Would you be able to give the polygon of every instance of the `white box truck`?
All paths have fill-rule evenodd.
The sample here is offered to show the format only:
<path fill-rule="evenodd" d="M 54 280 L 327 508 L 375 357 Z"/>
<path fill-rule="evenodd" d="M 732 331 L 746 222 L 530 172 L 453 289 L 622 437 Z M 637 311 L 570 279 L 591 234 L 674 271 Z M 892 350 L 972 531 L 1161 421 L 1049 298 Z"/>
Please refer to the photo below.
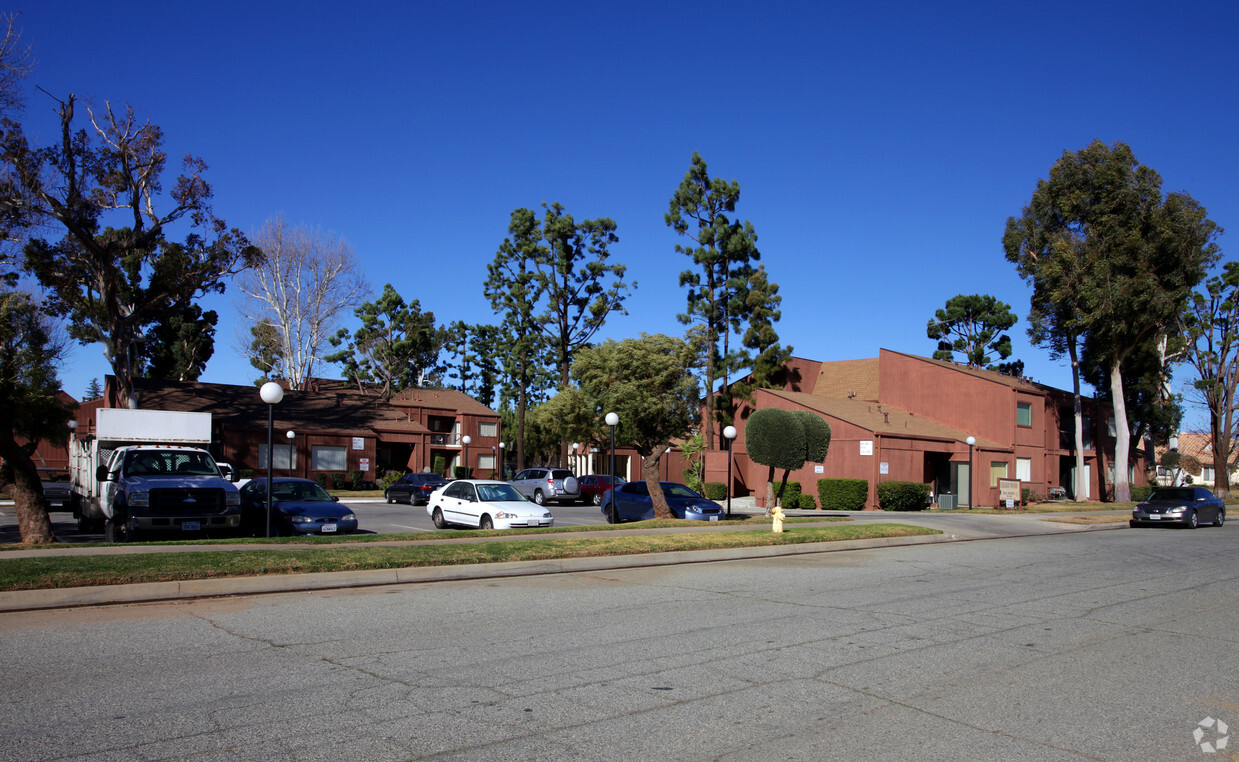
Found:
<path fill-rule="evenodd" d="M 213 530 L 237 530 L 241 517 L 240 495 L 235 485 L 221 474 L 213 457 L 204 449 L 211 442 L 211 417 L 209 413 L 158 410 L 98 408 L 94 432 L 70 438 L 70 471 L 73 511 L 83 531 L 103 529 L 106 541 L 131 541 L 146 534 L 165 533 L 185 534 Z"/>

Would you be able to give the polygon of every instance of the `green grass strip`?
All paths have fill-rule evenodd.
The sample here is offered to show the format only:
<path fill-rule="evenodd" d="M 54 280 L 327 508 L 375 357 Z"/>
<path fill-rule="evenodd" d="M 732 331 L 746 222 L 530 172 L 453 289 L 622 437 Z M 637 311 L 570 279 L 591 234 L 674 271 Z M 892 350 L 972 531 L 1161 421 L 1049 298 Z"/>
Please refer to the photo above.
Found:
<path fill-rule="evenodd" d="M 603 538 L 565 537 L 489 542 L 379 546 L 371 544 L 340 544 L 314 548 L 267 546 L 260 549 L 181 552 L 157 552 L 117 555 L 53 556 L 0 560 L 0 590 L 40 589 L 280 574 L 331 572 L 538 560 L 840 541 L 844 540 L 940 534 L 937 530 L 898 524 L 874 524 L 790 528 L 779 534 L 767 530 L 648 535 L 621 534 Z"/>

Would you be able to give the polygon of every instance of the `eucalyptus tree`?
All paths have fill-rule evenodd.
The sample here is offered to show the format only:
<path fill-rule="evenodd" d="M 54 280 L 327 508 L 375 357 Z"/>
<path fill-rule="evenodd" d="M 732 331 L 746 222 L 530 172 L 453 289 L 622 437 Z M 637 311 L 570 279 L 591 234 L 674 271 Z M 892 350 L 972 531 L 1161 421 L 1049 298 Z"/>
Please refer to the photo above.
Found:
<path fill-rule="evenodd" d="M 715 428 L 729 421 L 734 405 L 729 375 L 754 362 L 747 345 L 732 350 L 731 334 L 740 334 L 745 323 L 755 318 L 760 328 L 751 337 L 758 352 L 780 352 L 772 326 L 779 318 L 777 288 L 763 276 L 751 282 L 755 272 L 754 263 L 760 260 L 756 232 L 751 222 L 730 219 L 740 198 L 739 182 L 710 177 L 705 160 L 694 151 L 690 168 L 671 198 L 664 222 L 692 243 L 675 247 L 676 251 L 692 258 L 693 267 L 680 273 L 680 285 L 687 288 L 687 310 L 678 316 L 682 324 L 703 326 L 705 335 L 704 378 L 706 395 L 700 426 L 708 449 L 715 449 Z M 722 378 L 726 409 L 721 417 L 716 413 L 715 382 Z"/>
<path fill-rule="evenodd" d="M 163 178 L 168 165 L 162 130 L 149 122 L 140 122 L 131 108 L 118 112 L 109 104 L 100 112 L 87 108 L 88 128 L 75 129 L 76 99 L 71 95 L 58 103 L 59 131 L 57 142 L 42 148 L 32 146 L 19 124 L 7 120 L 0 129 L 0 162 L 7 165 L 11 196 L 32 222 L 63 233 L 59 240 L 30 239 L 24 248 L 24 264 L 49 294 L 43 308 L 67 321 L 70 337 L 84 344 L 99 342 L 116 378 L 121 400 L 131 402 L 134 346 L 145 328 L 183 313 L 199 295 L 224 292 L 226 278 L 261 261 L 262 254 L 241 233 L 213 215 L 210 203 L 212 189 L 205 179 L 206 163 L 188 155 L 172 187 L 164 191 Z M 167 237 L 172 229 L 189 231 L 181 241 Z"/>
<path fill-rule="evenodd" d="M 1230 477 L 1236 433 L 1236 391 L 1239 386 L 1239 262 L 1226 262 L 1221 273 L 1206 281 L 1204 292 L 1195 292 L 1183 317 L 1184 358 L 1197 372 L 1194 387 L 1209 414 L 1210 446 L 1214 462 L 1214 490 L 1220 496 L 1227 497 L 1230 493 Z"/>
<path fill-rule="evenodd" d="M 1219 256 L 1215 238 L 1221 231 L 1206 215 L 1206 210 L 1187 193 L 1161 193 L 1162 179 L 1153 169 L 1138 163 L 1130 147 L 1121 142 L 1108 146 L 1096 140 L 1083 150 L 1065 152 L 1050 170 L 1049 180 L 1040 180 L 1021 217 L 1009 219 L 1003 245 L 1008 259 L 1016 263 L 1024 276 L 1036 279 L 1046 261 L 1068 252 L 1079 260 L 1072 268 L 1075 284 L 1069 297 L 1060 290 L 1063 284 L 1054 282 L 1044 298 L 1070 306 L 1079 316 L 1069 324 L 1080 327 L 1090 346 L 1096 347 L 1107 374 L 1116 418 L 1116 455 L 1115 499 L 1129 500 L 1130 428 L 1124 393 L 1124 366 L 1134 350 L 1174 329 L 1193 291 Z"/>

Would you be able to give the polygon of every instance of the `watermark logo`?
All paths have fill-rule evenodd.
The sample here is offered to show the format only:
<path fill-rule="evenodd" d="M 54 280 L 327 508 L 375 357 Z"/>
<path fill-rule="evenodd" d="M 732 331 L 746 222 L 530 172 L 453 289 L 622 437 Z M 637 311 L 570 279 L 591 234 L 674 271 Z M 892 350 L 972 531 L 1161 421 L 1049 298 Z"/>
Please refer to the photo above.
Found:
<path fill-rule="evenodd" d="M 1227 725 L 1223 720 L 1207 717 L 1198 723 L 1192 734 L 1198 748 L 1205 753 L 1212 753 L 1227 748 L 1229 738 Z"/>

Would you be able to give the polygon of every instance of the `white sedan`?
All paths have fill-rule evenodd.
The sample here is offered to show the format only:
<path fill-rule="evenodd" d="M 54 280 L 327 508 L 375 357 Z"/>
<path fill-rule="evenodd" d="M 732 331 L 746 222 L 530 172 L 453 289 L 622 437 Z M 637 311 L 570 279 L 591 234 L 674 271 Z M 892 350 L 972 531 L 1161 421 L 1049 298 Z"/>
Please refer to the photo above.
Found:
<path fill-rule="evenodd" d="M 552 514 L 543 507 L 530 502 L 506 482 L 482 480 L 457 480 L 433 492 L 427 505 L 427 510 L 437 528 L 441 529 L 451 525 L 477 527 L 482 529 L 553 526 L 554 520 Z"/>

